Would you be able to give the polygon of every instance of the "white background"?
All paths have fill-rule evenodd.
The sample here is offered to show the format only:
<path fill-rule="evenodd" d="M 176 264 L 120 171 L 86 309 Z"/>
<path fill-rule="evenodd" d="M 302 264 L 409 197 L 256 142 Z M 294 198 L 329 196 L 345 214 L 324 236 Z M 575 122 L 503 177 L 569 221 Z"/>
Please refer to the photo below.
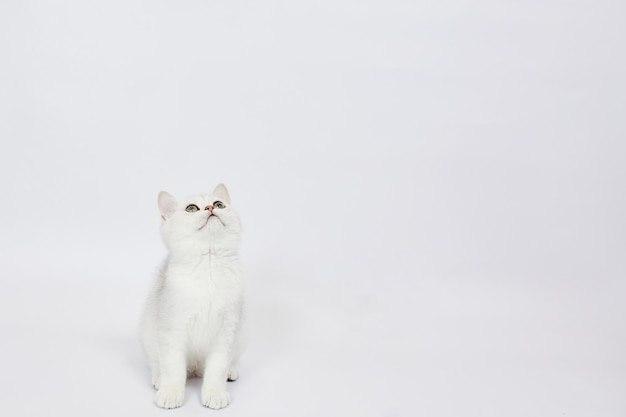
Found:
<path fill-rule="evenodd" d="M 221 416 L 626 416 L 626 167 L 626 57 L 626 7 L 622 1 L 389 1 L 355 0 L 14 1 L 0 2 L 0 257 L 0 396 L 3 416 L 209 415 L 199 402 L 199 380 L 189 381 L 185 406 L 173 412 L 154 407 L 148 371 L 135 334 L 137 318 L 155 268 L 165 253 L 159 237 L 156 195 L 162 188 L 178 196 L 210 191 L 219 182 L 226 182 L 246 228 L 242 252 L 246 273 L 250 339 L 237 382 L 230 384 L 233 402 Z"/>

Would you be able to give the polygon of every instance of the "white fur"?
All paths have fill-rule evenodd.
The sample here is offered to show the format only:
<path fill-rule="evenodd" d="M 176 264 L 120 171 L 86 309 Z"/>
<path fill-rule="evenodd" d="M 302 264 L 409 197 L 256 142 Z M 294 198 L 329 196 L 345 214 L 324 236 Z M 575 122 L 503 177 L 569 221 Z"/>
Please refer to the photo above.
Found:
<path fill-rule="evenodd" d="M 225 187 L 220 183 L 210 195 L 199 195 L 180 202 L 166 192 L 159 193 L 158 203 L 162 218 L 162 237 L 169 253 L 158 274 L 154 285 L 149 295 L 140 324 L 140 337 L 151 367 L 153 384 L 157 389 L 154 401 L 161 408 L 174 408 L 184 403 L 185 384 L 188 376 L 203 376 L 201 397 L 202 403 L 209 408 L 218 409 L 227 406 L 230 400 L 226 387 L 227 381 L 237 379 L 238 334 L 242 305 L 242 272 L 238 256 L 241 228 L 239 217 L 230 204 L 230 197 Z M 204 208 L 220 200 L 227 206 L 223 209 L 213 208 L 214 216 L 210 216 L 211 211 Z M 184 209 L 190 204 L 196 204 L 201 210 L 190 214 Z"/>

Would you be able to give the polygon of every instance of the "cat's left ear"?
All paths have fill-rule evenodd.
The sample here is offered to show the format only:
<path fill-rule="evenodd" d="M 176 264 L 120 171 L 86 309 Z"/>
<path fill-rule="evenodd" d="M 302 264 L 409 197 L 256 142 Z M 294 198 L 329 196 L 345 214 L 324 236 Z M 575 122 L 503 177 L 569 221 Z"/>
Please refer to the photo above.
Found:
<path fill-rule="evenodd" d="M 158 206 L 161 213 L 162 220 L 166 220 L 171 217 L 174 213 L 178 204 L 176 200 L 172 195 L 165 191 L 161 191 L 158 196 Z"/>
<path fill-rule="evenodd" d="M 228 191 L 226 187 L 222 182 L 215 187 L 213 194 L 223 200 L 225 203 L 230 204 L 230 196 Z"/>

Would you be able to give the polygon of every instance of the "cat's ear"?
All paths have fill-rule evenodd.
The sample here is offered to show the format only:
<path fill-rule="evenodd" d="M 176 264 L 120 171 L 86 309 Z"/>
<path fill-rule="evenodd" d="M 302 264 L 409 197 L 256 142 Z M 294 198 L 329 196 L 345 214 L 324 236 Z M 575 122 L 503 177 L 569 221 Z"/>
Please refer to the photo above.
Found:
<path fill-rule="evenodd" d="M 225 185 L 221 183 L 214 188 L 213 194 L 223 200 L 225 203 L 230 204 L 230 196 L 228 191 Z"/>
<path fill-rule="evenodd" d="M 165 191 L 161 191 L 158 196 L 158 206 L 163 220 L 166 220 L 172 216 L 175 211 L 178 204 L 176 200 L 172 195 Z"/>

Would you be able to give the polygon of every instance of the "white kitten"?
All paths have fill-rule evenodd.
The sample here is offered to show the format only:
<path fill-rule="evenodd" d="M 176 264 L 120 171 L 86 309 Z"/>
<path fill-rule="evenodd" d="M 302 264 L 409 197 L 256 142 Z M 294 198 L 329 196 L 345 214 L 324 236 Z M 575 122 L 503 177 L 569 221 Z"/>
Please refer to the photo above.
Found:
<path fill-rule="evenodd" d="M 241 228 L 239 217 L 230 204 L 230 197 L 225 186 L 220 183 L 210 195 L 199 195 L 180 202 L 166 192 L 161 192 L 157 199 L 162 218 L 162 238 L 170 254 L 162 266 L 147 301 L 140 325 L 140 336 L 152 370 L 152 381 L 157 390 L 154 401 L 161 408 L 175 408 L 183 404 L 187 376 L 203 376 L 201 399 L 205 406 L 215 409 L 226 407 L 230 400 L 226 388 L 227 380 L 236 380 L 237 338 L 242 306 L 242 273 L 238 256 Z"/>

